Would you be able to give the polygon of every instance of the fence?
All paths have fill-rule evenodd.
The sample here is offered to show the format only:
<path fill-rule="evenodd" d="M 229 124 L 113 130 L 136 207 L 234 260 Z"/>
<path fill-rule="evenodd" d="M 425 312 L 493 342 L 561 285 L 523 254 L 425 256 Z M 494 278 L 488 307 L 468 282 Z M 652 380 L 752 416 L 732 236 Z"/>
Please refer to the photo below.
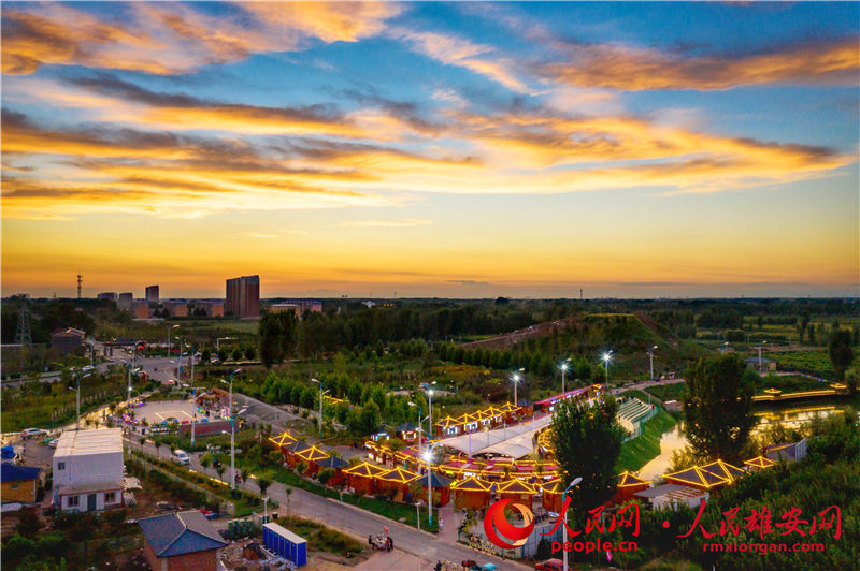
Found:
<path fill-rule="evenodd" d="M 177 475 L 155 464 L 140 456 L 137 456 L 133 459 L 147 469 L 154 470 L 166 476 L 169 480 L 180 483 L 194 491 L 202 494 L 208 502 L 219 504 L 219 513 L 226 513 L 232 517 L 235 517 L 235 503 L 226 501 L 221 497 L 207 489 Z"/>

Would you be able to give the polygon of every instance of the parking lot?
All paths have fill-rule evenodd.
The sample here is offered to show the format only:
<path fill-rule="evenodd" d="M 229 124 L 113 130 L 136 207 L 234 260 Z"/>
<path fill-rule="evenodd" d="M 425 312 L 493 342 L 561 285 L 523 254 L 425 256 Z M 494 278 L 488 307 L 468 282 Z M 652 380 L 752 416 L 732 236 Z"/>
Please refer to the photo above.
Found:
<path fill-rule="evenodd" d="M 198 411 L 192 399 L 186 400 L 175 400 L 147 401 L 145 405 L 138 408 L 134 408 L 134 417 L 135 421 L 142 422 L 144 419 L 149 426 L 155 426 L 163 423 L 166 421 L 174 420 L 180 423 L 190 423 L 196 411 L 198 420 L 204 418 L 204 414 L 202 409 Z M 210 418 L 214 418 L 214 413 Z"/>

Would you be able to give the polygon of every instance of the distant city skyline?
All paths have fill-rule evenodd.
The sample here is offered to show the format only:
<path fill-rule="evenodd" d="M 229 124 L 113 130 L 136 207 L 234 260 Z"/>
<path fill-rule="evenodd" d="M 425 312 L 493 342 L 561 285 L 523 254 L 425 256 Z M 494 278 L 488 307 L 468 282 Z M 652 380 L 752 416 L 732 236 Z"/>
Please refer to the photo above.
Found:
<path fill-rule="evenodd" d="M 84 296 L 106 291 L 141 293 L 157 282 L 164 297 L 222 297 L 227 277 L 260 274 L 261 296 L 370 297 L 560 297 L 615 297 L 860 296 L 860 123 L 857 86 L 860 81 L 860 3 L 847 3 L 176 3 L 2 3 L 2 295 L 21 293 L 75 298 L 75 274 L 84 274 Z"/>

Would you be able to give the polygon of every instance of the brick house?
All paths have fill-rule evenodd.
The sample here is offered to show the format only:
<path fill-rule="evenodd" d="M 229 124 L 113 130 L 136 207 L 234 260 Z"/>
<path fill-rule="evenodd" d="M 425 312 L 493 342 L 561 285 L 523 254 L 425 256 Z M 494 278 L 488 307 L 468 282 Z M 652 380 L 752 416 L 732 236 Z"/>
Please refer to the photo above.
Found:
<path fill-rule="evenodd" d="M 146 542 L 145 556 L 153 571 L 215 571 L 218 567 L 218 552 L 228 544 L 220 538 L 212 525 L 200 511 L 193 510 L 143 518 L 140 522 Z"/>

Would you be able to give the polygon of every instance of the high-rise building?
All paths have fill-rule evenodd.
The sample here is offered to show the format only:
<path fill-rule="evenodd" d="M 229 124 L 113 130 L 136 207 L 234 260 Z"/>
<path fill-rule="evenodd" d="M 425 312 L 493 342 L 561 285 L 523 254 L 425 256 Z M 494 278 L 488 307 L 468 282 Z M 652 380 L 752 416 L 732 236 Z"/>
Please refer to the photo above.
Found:
<path fill-rule="evenodd" d="M 255 275 L 229 279 L 226 282 L 226 300 L 225 309 L 228 314 L 232 313 L 233 317 L 246 318 L 258 318 L 260 315 L 260 289 L 259 276 Z"/>
<path fill-rule="evenodd" d="M 159 303 L 159 285 L 154 285 L 145 288 L 145 298 L 147 303 Z"/>
<path fill-rule="evenodd" d="M 113 292 L 104 292 L 97 294 L 97 298 L 99 301 L 104 300 L 117 301 L 117 293 Z"/>
<path fill-rule="evenodd" d="M 125 310 L 130 311 L 133 303 L 133 294 L 130 292 L 126 292 L 124 293 L 120 293 L 118 297 L 118 306 L 121 310 Z"/>

